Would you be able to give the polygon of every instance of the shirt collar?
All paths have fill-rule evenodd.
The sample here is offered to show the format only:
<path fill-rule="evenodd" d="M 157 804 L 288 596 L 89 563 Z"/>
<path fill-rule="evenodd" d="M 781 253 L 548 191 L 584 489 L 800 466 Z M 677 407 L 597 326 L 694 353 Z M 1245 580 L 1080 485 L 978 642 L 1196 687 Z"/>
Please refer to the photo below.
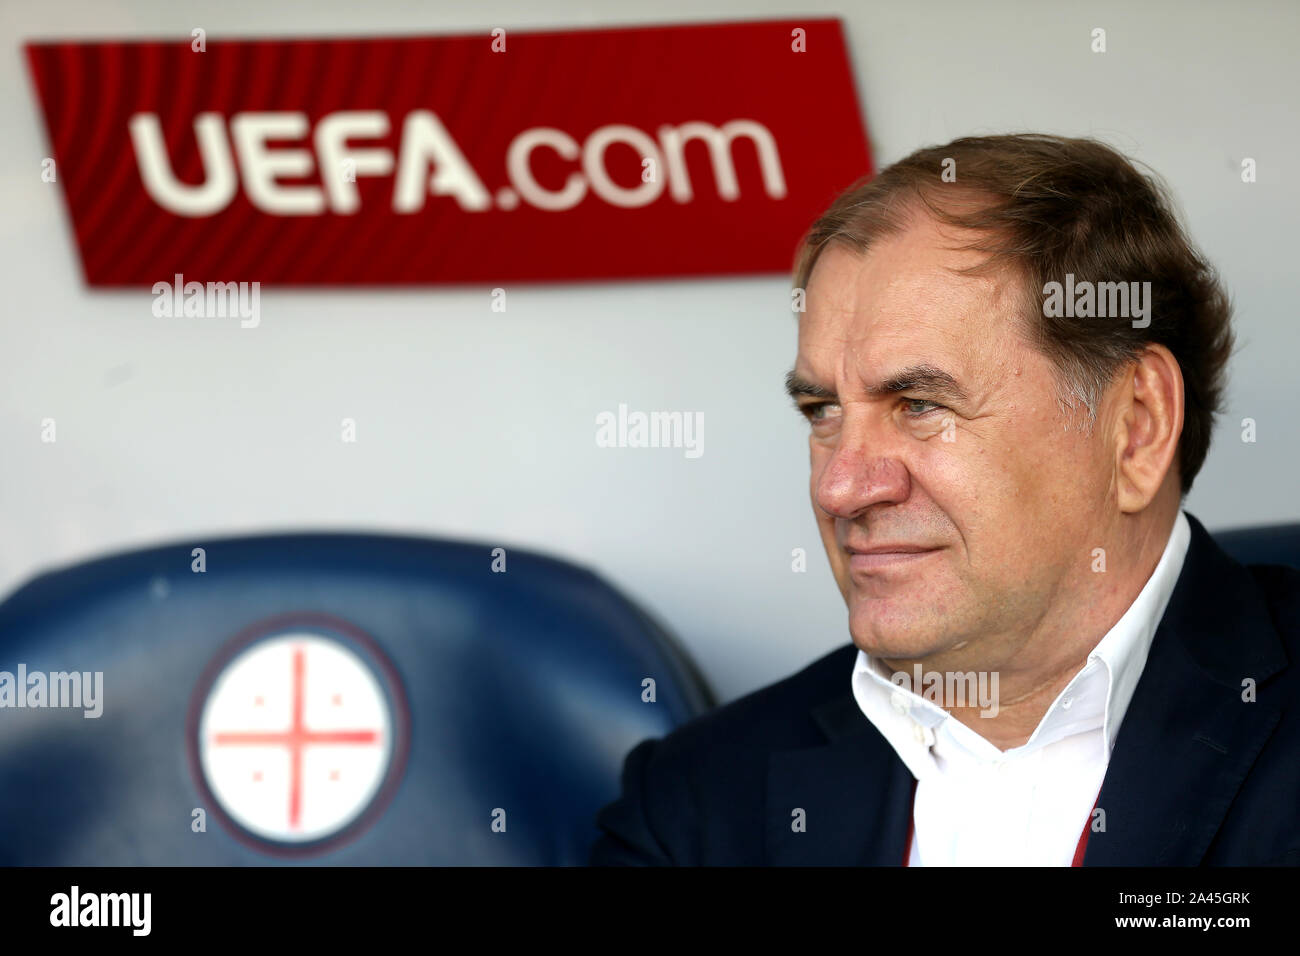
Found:
<path fill-rule="evenodd" d="M 1089 655 L 1086 664 L 1054 701 L 1025 745 L 1017 751 L 1034 749 L 1079 732 L 1101 729 L 1109 755 L 1142 672 L 1157 628 L 1182 569 L 1190 539 L 1190 525 L 1180 509 L 1158 564 L 1135 600 Z M 935 729 L 942 728 L 968 748 L 986 758 L 998 753 L 995 747 L 915 690 L 891 681 L 886 666 L 859 649 L 852 678 L 852 691 L 861 711 L 883 735 L 918 779 L 929 764 L 929 749 L 935 739 Z"/>
<path fill-rule="evenodd" d="M 1089 657 L 1090 664 L 1094 659 L 1105 665 L 1109 676 L 1105 731 L 1108 752 L 1112 748 L 1144 668 L 1159 622 L 1163 616 L 1183 566 L 1190 541 L 1190 525 L 1180 509 L 1161 558 L 1151 576 L 1134 602 L 1117 623 L 1098 644 Z"/>

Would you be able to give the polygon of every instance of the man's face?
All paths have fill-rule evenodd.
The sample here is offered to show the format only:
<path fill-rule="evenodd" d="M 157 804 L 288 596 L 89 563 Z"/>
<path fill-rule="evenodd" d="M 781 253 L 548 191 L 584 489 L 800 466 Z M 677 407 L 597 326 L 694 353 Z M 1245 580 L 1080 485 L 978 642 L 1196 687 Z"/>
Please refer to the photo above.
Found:
<path fill-rule="evenodd" d="M 1077 600 L 1107 515 L 1105 505 L 1113 463 L 1105 450 L 1106 416 L 1100 416 L 1095 436 L 1066 426 L 1049 361 L 1023 341 L 1014 278 L 967 278 L 948 271 L 981 262 L 979 253 L 949 251 L 962 237 L 919 215 L 903 234 L 878 241 L 864 256 L 834 243 L 823 251 L 808 283 L 806 309 L 799 322 L 796 399 L 810 420 L 811 496 L 825 550 L 849 610 L 850 630 L 857 647 L 882 658 L 918 659 L 966 646 L 992 664 L 1015 654 L 1036 629 Z M 800 383 L 825 390 L 825 396 L 799 394 Z"/>

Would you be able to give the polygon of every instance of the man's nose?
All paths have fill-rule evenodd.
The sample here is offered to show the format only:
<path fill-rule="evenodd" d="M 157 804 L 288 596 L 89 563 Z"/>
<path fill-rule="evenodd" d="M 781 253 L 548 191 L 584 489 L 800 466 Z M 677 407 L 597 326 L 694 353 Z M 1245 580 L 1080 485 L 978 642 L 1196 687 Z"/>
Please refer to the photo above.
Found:
<path fill-rule="evenodd" d="M 833 518 L 854 519 L 872 505 L 884 503 L 902 503 L 910 495 L 910 475 L 903 463 L 884 449 L 861 439 L 841 442 L 825 462 L 821 472 L 816 478 L 815 500 L 818 507 Z"/>

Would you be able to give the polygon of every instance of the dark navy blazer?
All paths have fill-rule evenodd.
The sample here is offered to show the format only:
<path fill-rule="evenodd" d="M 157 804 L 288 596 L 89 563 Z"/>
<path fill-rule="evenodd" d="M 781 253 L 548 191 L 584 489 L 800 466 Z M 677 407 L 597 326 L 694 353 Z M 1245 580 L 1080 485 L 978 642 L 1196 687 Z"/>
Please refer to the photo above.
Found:
<path fill-rule="evenodd" d="M 1185 561 L 1117 737 L 1097 804 L 1105 813 L 1105 831 L 1090 833 L 1083 865 L 1300 865 L 1300 570 L 1272 565 L 1243 566 L 1228 556 L 1190 514 L 1191 539 Z M 593 865 L 902 865 L 914 779 L 885 739 L 861 713 L 850 691 L 856 648 L 849 643 L 793 675 L 633 748 L 624 764 L 621 796 L 596 817 L 601 833 L 589 857 Z M 792 813 L 798 807 L 806 812 L 806 832 L 793 832 Z M 1255 681 L 1255 701 L 1245 701 L 1247 680 Z"/>

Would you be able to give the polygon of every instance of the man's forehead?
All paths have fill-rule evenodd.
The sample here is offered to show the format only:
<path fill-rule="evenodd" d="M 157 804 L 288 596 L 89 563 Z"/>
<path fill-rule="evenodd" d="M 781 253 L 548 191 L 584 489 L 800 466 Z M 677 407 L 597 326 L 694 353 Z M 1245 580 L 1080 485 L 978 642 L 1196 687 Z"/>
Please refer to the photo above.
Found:
<path fill-rule="evenodd" d="M 980 255 L 944 247 L 952 239 L 917 229 L 882 241 L 864 254 L 834 243 L 822 252 L 809 280 L 805 312 L 799 316 L 799 358 L 795 370 L 806 376 L 839 374 L 841 364 L 887 377 L 897 368 L 918 365 L 943 365 L 956 375 L 994 348 L 1008 348 L 1015 336 L 1014 298 L 1007 277 L 961 275 L 955 270 L 980 263 Z"/>
<path fill-rule="evenodd" d="M 1005 274 L 965 275 L 960 272 L 983 264 L 982 254 L 952 247 L 952 235 L 914 227 L 899 235 L 882 238 L 862 253 L 839 242 L 831 242 L 820 254 L 807 283 L 807 312 L 815 318 L 840 319 L 920 318 L 935 315 L 937 310 L 954 314 L 987 307 L 1002 296 L 1009 281 Z"/>

